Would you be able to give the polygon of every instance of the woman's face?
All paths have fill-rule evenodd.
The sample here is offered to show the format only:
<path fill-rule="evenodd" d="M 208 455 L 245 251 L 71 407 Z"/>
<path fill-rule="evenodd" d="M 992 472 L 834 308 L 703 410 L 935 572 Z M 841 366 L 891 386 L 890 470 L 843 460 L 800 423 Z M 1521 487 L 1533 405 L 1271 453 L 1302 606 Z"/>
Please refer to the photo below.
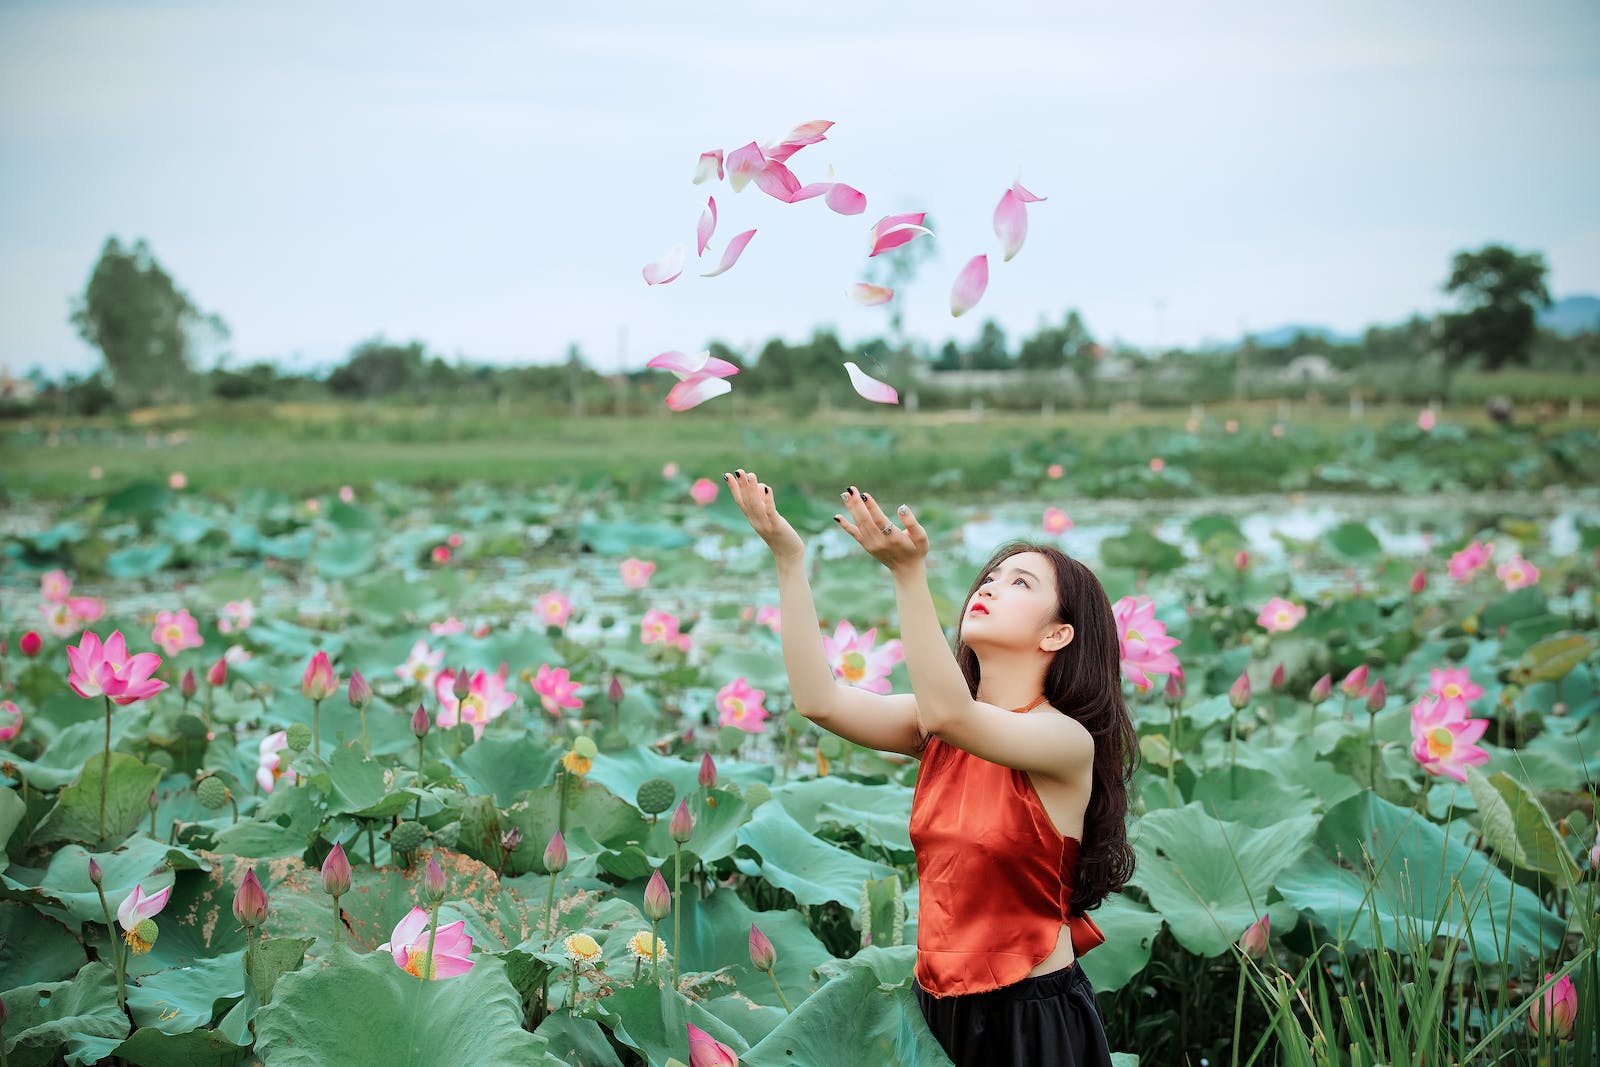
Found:
<path fill-rule="evenodd" d="M 1056 581 L 1052 563 L 1040 553 L 1022 552 L 1007 557 L 980 579 L 980 584 L 965 606 L 960 628 L 961 641 L 973 648 L 992 647 L 1020 648 L 1037 647 L 1041 639 L 1058 627 Z"/>

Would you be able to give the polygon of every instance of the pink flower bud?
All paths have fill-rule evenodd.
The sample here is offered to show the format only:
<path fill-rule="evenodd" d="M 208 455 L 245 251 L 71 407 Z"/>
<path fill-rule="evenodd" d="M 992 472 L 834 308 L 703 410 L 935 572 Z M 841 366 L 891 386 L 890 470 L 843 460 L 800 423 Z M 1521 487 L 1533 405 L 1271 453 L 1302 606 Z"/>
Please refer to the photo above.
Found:
<path fill-rule="evenodd" d="M 189 668 L 185 672 L 180 680 L 179 688 L 181 695 L 185 698 L 191 698 L 197 693 L 197 681 L 193 669 Z"/>
<path fill-rule="evenodd" d="M 1575 988 L 1569 976 L 1564 976 L 1552 985 L 1534 1005 L 1529 1016 L 1529 1030 L 1535 1034 L 1548 1034 L 1560 1041 L 1571 1037 L 1577 1012 L 1577 998 Z M 1551 972 L 1544 975 L 1547 982 L 1550 978 Z"/>
<path fill-rule="evenodd" d="M 1250 703 L 1252 693 L 1249 678 L 1247 672 L 1242 672 L 1230 689 L 1229 694 L 1230 704 L 1236 709 L 1241 709 Z"/>
<path fill-rule="evenodd" d="M 1250 560 L 1250 556 L 1246 550 L 1242 549 L 1235 554 L 1234 561 L 1236 569 L 1242 571 L 1248 568 Z"/>
<path fill-rule="evenodd" d="M 1240 948 L 1248 957 L 1259 958 L 1264 955 L 1268 947 L 1270 936 L 1270 924 L 1268 915 L 1264 914 L 1258 920 L 1245 930 L 1239 941 Z"/>
<path fill-rule="evenodd" d="M 1176 670 L 1167 676 L 1164 692 L 1165 699 L 1170 705 L 1175 706 L 1181 703 L 1186 693 L 1186 684 L 1182 670 Z"/>
<path fill-rule="evenodd" d="M 93 886 L 100 887 L 102 884 L 103 877 L 101 867 L 94 858 L 90 857 L 88 864 L 88 876 Z"/>
<path fill-rule="evenodd" d="M 332 695 L 338 689 L 338 679 L 325 652 L 320 651 L 315 654 L 305 670 L 302 680 L 302 693 L 308 700 L 319 701 Z"/>
<path fill-rule="evenodd" d="M 415 737 L 419 739 L 424 738 L 430 727 L 430 720 L 425 706 L 419 703 L 411 718 L 411 729 Z"/>
<path fill-rule="evenodd" d="M 23 655 L 30 658 L 38 655 L 42 647 L 42 639 L 38 632 L 30 630 L 24 633 L 19 640 L 19 649 Z"/>
<path fill-rule="evenodd" d="M 1365 693 L 1366 689 L 1366 680 L 1369 672 L 1367 665 L 1362 664 L 1350 672 L 1340 684 L 1340 688 L 1346 697 L 1352 699 Z"/>
<path fill-rule="evenodd" d="M 207 676 L 208 684 L 214 688 L 225 685 L 228 673 L 228 664 L 225 657 L 219 657 L 213 665 L 208 669 Z"/>
<path fill-rule="evenodd" d="M 1409 589 L 1412 594 L 1420 594 L 1426 588 L 1427 580 L 1425 572 L 1420 569 L 1415 571 L 1409 582 Z"/>
<path fill-rule="evenodd" d="M 749 947 L 750 955 L 753 966 L 762 971 L 771 971 L 775 964 L 775 949 L 769 938 L 752 923 L 749 941 Z"/>
<path fill-rule="evenodd" d="M 669 822 L 669 834 L 673 841 L 680 843 L 687 842 L 691 837 L 694 821 L 690 813 L 686 800 L 681 799 Z"/>
<path fill-rule="evenodd" d="M 552 874 L 558 873 L 566 867 L 568 862 L 568 853 L 561 833 L 557 831 L 553 836 L 545 849 L 543 857 L 543 864 L 546 870 Z"/>
<path fill-rule="evenodd" d="M 1314 706 L 1319 705 L 1330 697 L 1332 689 L 1331 674 L 1324 674 L 1314 684 L 1310 692 L 1310 701 Z"/>
<path fill-rule="evenodd" d="M 613 673 L 611 677 L 608 689 L 608 699 L 615 704 L 619 704 L 622 700 L 624 696 L 624 691 L 619 676 Z"/>
<path fill-rule="evenodd" d="M 1269 685 L 1271 690 L 1275 692 L 1281 691 L 1286 687 L 1285 666 L 1280 662 L 1274 669 L 1271 675 Z"/>
<path fill-rule="evenodd" d="M 435 903 L 443 899 L 446 891 L 446 880 L 444 872 L 434 855 L 430 854 L 427 863 L 424 876 L 424 893 L 429 901 Z"/>
<path fill-rule="evenodd" d="M 1366 700 L 1366 710 L 1371 714 L 1376 714 L 1384 708 L 1387 697 L 1384 681 L 1380 679 L 1371 687 Z"/>
<path fill-rule="evenodd" d="M 255 927 L 264 922 L 268 914 L 268 901 L 263 889 L 258 881 L 253 869 L 250 869 L 237 890 L 233 902 L 233 912 L 237 920 L 246 927 Z"/>
<path fill-rule="evenodd" d="M 369 683 L 365 679 L 358 670 L 353 670 L 348 684 L 347 693 L 350 704 L 359 709 L 365 709 L 370 703 L 373 697 L 373 693 Z"/>
<path fill-rule="evenodd" d="M 736 1053 L 726 1045 L 717 1041 L 708 1034 L 691 1023 L 686 1023 L 690 1060 L 689 1067 L 738 1067 L 738 1059 Z"/>
<path fill-rule="evenodd" d="M 643 911 L 646 917 L 654 921 L 662 920 L 671 913 L 672 904 L 670 891 L 658 868 L 653 873 L 647 885 L 643 898 Z"/>
<path fill-rule="evenodd" d="M 352 873 L 351 868 L 341 843 L 336 843 L 321 867 L 322 885 L 325 892 L 335 897 L 348 893 L 351 887 Z"/>
<path fill-rule="evenodd" d="M 715 787 L 717 779 L 717 771 L 709 751 L 703 754 L 698 779 L 700 785 L 707 788 Z"/>
<path fill-rule="evenodd" d="M 455 672 L 453 680 L 453 694 L 459 702 L 463 700 L 471 693 L 471 681 L 467 671 L 464 667 Z"/>

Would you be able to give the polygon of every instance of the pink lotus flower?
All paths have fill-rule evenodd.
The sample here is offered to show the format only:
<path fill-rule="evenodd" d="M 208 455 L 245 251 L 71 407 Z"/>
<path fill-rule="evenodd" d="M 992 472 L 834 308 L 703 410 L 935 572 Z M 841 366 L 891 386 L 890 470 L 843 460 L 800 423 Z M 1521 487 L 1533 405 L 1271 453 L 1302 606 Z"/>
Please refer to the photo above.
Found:
<path fill-rule="evenodd" d="M 686 1023 L 689 1051 L 689 1067 L 738 1067 L 738 1058 L 734 1051 L 726 1045 L 717 1041 L 707 1033 L 691 1023 Z"/>
<path fill-rule="evenodd" d="M 457 616 L 451 615 L 441 622 L 430 623 L 430 633 L 435 636 L 443 636 L 458 633 L 465 632 L 466 626 Z"/>
<path fill-rule="evenodd" d="M 1474 540 L 1469 545 L 1453 554 L 1449 563 L 1448 570 L 1449 576 L 1458 581 L 1465 581 L 1480 569 L 1488 564 L 1494 550 L 1494 542 L 1485 544 Z"/>
<path fill-rule="evenodd" d="M 543 707 L 549 714 L 559 717 L 563 709 L 576 709 L 583 707 L 583 702 L 574 695 L 581 685 L 570 678 L 567 668 L 552 668 L 547 664 L 541 664 L 532 683 L 533 691 L 540 696 Z"/>
<path fill-rule="evenodd" d="M 846 684 L 884 695 L 891 691 L 889 676 L 894 665 L 904 660 L 903 644 L 899 639 L 891 639 L 876 647 L 876 628 L 858 634 L 850 622 L 841 620 L 832 636 L 822 635 L 822 642 L 825 654 L 835 677 Z"/>
<path fill-rule="evenodd" d="M 1498 566 L 1496 572 L 1508 591 L 1534 585 L 1539 581 L 1540 575 L 1538 568 L 1518 555 Z"/>
<path fill-rule="evenodd" d="M 1431 409 L 1423 409 L 1419 414 L 1416 421 L 1419 428 L 1424 431 L 1430 431 L 1435 428 L 1436 422 L 1435 412 Z"/>
<path fill-rule="evenodd" d="M 1472 682 L 1467 668 L 1447 669 L 1430 669 L 1429 693 L 1436 696 L 1441 703 L 1458 708 L 1464 717 L 1467 712 L 1467 705 L 1483 695 L 1483 689 Z"/>
<path fill-rule="evenodd" d="M 894 292 L 893 288 L 866 283 L 854 283 L 847 290 L 847 295 L 852 302 L 865 306 L 875 306 L 885 304 L 893 299 Z"/>
<path fill-rule="evenodd" d="M 1047 477 L 1053 480 L 1062 478 L 1064 472 L 1064 467 L 1060 464 L 1051 464 L 1046 471 Z"/>
<path fill-rule="evenodd" d="M 1418 569 L 1413 574 L 1409 582 L 1409 590 L 1413 595 L 1417 595 L 1421 593 L 1425 590 L 1427 583 L 1427 577 L 1425 571 Z"/>
<path fill-rule="evenodd" d="M 471 677 L 468 695 L 458 700 L 455 694 L 456 671 L 446 670 L 439 672 L 434 683 L 434 691 L 441 707 L 435 722 L 442 727 L 449 727 L 464 721 L 472 726 L 475 740 L 481 738 L 486 725 L 501 715 L 517 701 L 516 695 L 507 690 L 505 676 L 480 669 Z"/>
<path fill-rule="evenodd" d="M 70 579 L 63 570 L 57 569 L 45 573 L 41 580 L 41 595 L 46 602 L 53 603 L 64 603 L 69 595 L 72 583 Z"/>
<path fill-rule="evenodd" d="M 169 474 L 168 482 L 169 488 L 176 491 L 180 491 L 186 488 L 187 484 L 187 478 L 185 473 L 181 471 L 174 471 Z"/>
<path fill-rule="evenodd" d="M 356 497 L 353 488 L 349 485 L 342 485 L 338 491 L 338 496 L 341 502 L 348 504 L 352 503 Z"/>
<path fill-rule="evenodd" d="M 573 613 L 573 606 L 566 596 L 558 592 L 549 592 L 542 595 L 537 602 L 536 609 L 540 618 L 546 626 L 564 627 Z"/>
<path fill-rule="evenodd" d="M 252 600 L 227 601 L 221 610 L 217 626 L 219 632 L 229 634 L 246 629 L 253 623 L 254 609 Z"/>
<path fill-rule="evenodd" d="M 1248 551 L 1244 549 L 1241 549 L 1236 552 L 1234 559 L 1234 564 L 1237 570 L 1242 571 L 1246 570 L 1249 566 L 1250 562 L 1250 557 Z"/>
<path fill-rule="evenodd" d="M 82 622 L 72 611 L 69 603 L 43 601 L 39 606 L 47 628 L 57 637 L 65 637 L 82 629 Z"/>
<path fill-rule="evenodd" d="M 1306 616 L 1306 607 L 1299 605 L 1281 598 L 1273 596 L 1261 610 L 1256 619 L 1257 623 L 1269 632 L 1286 632 L 1294 629 Z"/>
<path fill-rule="evenodd" d="M 1052 535 L 1058 535 L 1073 527 L 1074 523 L 1063 509 L 1052 507 L 1047 507 L 1043 515 L 1043 528 Z"/>
<path fill-rule="evenodd" d="M 99 620 L 104 615 L 104 602 L 101 598 L 90 596 L 77 596 L 67 598 L 67 604 L 73 615 L 80 623 L 91 623 Z"/>
<path fill-rule="evenodd" d="M 460 534 L 456 533 L 450 533 L 447 538 L 447 543 L 449 547 L 453 549 L 458 548 L 462 545 L 463 540 Z"/>
<path fill-rule="evenodd" d="M 150 677 L 161 664 L 161 657 L 153 653 L 142 653 L 129 657 L 123 636 L 118 630 L 102 643 L 97 634 L 85 630 L 78 646 L 68 646 L 69 670 L 69 685 L 79 695 L 86 698 L 109 696 L 116 704 L 124 706 L 154 695 L 167 688 L 167 683 Z"/>
<path fill-rule="evenodd" d="M 319 701 L 331 696 L 339 689 L 339 680 L 325 651 L 317 651 L 309 662 L 303 674 L 301 684 L 302 695 L 308 700 Z"/>
<path fill-rule="evenodd" d="M 628 589 L 641 589 L 647 586 L 650 578 L 656 568 L 656 563 L 630 557 L 622 562 L 619 569 L 623 583 Z"/>
<path fill-rule="evenodd" d="M 1169 674 L 1181 667 L 1170 650 L 1182 642 L 1178 639 L 1167 636 L 1165 624 L 1156 619 L 1153 601 L 1149 597 L 1141 595 L 1134 597 L 1124 596 L 1112 607 L 1118 629 L 1122 673 L 1138 690 L 1147 690 L 1153 686 L 1147 674 Z"/>
<path fill-rule="evenodd" d="M 1484 733 L 1488 724 L 1487 719 L 1468 719 L 1445 722 L 1428 728 L 1414 737 L 1412 754 L 1429 774 L 1447 776 L 1459 782 L 1466 783 L 1465 767 L 1485 764 L 1490 757 L 1486 751 L 1474 744 Z"/>
<path fill-rule="evenodd" d="M 717 484 L 705 477 L 701 477 L 694 482 L 690 489 L 690 494 L 695 503 L 699 506 L 704 507 L 715 501 L 719 491 Z"/>
<path fill-rule="evenodd" d="M 896 390 L 885 383 L 866 374 L 852 361 L 846 361 L 844 365 L 853 389 L 862 398 L 875 403 L 898 404 L 898 395 Z"/>
<path fill-rule="evenodd" d="M 445 654 L 443 649 L 431 650 L 425 640 L 419 639 L 414 644 L 405 663 L 395 669 L 395 675 L 409 682 L 413 681 L 425 688 L 431 688 L 437 678 Z"/>
<path fill-rule="evenodd" d="M 1239 430 L 1239 425 L 1237 419 L 1227 419 L 1224 424 L 1225 433 L 1231 434 L 1235 433 Z"/>
<path fill-rule="evenodd" d="M 1571 1038 L 1578 1007 L 1575 988 L 1569 976 L 1564 976 L 1552 984 L 1531 1008 L 1528 1022 L 1530 1033 L 1537 1035 L 1547 1034 L 1560 1041 Z M 1552 976 L 1552 972 L 1547 972 L 1543 978 L 1548 982 Z"/>
<path fill-rule="evenodd" d="M 678 463 L 669 461 L 668 463 L 664 464 L 661 472 L 663 479 L 669 480 L 678 476 L 680 469 Z"/>
<path fill-rule="evenodd" d="M 118 922 L 124 932 L 124 940 L 133 954 L 147 953 L 154 944 L 140 935 L 139 930 L 141 923 L 154 917 L 167 905 L 171 892 L 170 885 L 150 895 L 143 894 L 142 886 L 136 884 L 132 891 L 119 905 L 117 911 Z"/>
<path fill-rule="evenodd" d="M 433 939 L 432 967 L 428 966 L 429 931 L 430 921 L 428 911 L 416 905 L 394 928 L 390 940 L 378 946 L 378 950 L 391 952 L 396 964 L 408 973 L 423 979 L 447 978 L 468 972 L 474 964 L 469 957 L 473 947 L 472 937 L 465 932 L 464 919 L 438 927 Z"/>
<path fill-rule="evenodd" d="M 765 625 L 775 634 L 781 633 L 781 611 L 779 607 L 765 605 L 758 608 L 755 615 L 755 625 Z"/>
<path fill-rule="evenodd" d="M 199 636 L 197 622 L 185 608 L 175 613 L 164 611 L 157 614 L 155 626 L 152 631 L 152 640 L 169 656 L 175 656 L 184 649 L 202 647 L 203 641 Z"/>
<path fill-rule="evenodd" d="M 977 304 L 985 293 L 989 279 L 987 259 L 987 255 L 978 255 L 969 260 L 959 273 L 952 286 L 950 301 L 951 312 L 954 317 L 960 317 Z"/>
<path fill-rule="evenodd" d="M 663 643 L 674 646 L 687 652 L 691 646 L 691 636 L 679 632 L 680 619 L 670 613 L 659 609 L 649 609 L 642 620 L 640 634 L 642 643 L 647 644 Z"/>
<path fill-rule="evenodd" d="M 23 712 L 12 700 L 0 701 L 0 741 L 10 741 L 14 739 L 20 734 L 24 719 Z"/>
<path fill-rule="evenodd" d="M 1157 456 L 1150 459 L 1148 464 L 1149 468 L 1152 472 L 1159 473 L 1163 471 L 1166 463 L 1162 457 Z"/>
<path fill-rule="evenodd" d="M 293 785 L 297 780 L 297 775 L 287 764 L 283 757 L 283 753 L 288 747 L 286 731 L 280 730 L 264 736 L 258 746 L 258 766 L 256 777 L 258 784 L 264 792 L 271 793 L 280 778 L 287 778 L 287 784 Z"/>
<path fill-rule="evenodd" d="M 445 545 L 437 545 L 432 549 L 430 554 L 432 562 L 439 564 L 445 564 L 449 562 L 452 557 L 451 549 Z"/>
<path fill-rule="evenodd" d="M 719 714 L 719 726 L 733 726 L 751 733 L 761 733 L 764 729 L 764 723 L 769 714 L 763 706 L 765 692 L 751 687 L 746 679 L 741 676 L 718 691 L 715 704 Z"/>
<path fill-rule="evenodd" d="M 1411 710 L 1411 731 L 1414 738 L 1418 737 L 1437 726 L 1464 721 L 1471 716 L 1465 702 L 1443 700 L 1435 693 L 1429 692 L 1421 695 L 1413 704 Z"/>

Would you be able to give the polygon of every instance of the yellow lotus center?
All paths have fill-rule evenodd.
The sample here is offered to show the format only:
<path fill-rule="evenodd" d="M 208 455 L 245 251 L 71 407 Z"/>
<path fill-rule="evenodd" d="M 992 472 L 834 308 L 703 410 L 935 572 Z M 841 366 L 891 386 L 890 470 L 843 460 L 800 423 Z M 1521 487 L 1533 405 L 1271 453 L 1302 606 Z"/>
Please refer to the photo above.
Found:
<path fill-rule="evenodd" d="M 1459 684 L 1452 682 L 1442 687 L 1442 695 L 1447 699 L 1456 699 L 1462 696 L 1463 690 Z"/>
<path fill-rule="evenodd" d="M 1291 623 L 1291 615 L 1289 611 L 1285 610 L 1279 610 L 1275 616 L 1275 620 L 1280 627 L 1288 627 Z"/>
<path fill-rule="evenodd" d="M 853 684 L 864 678 L 866 670 L 866 658 L 862 653 L 853 651 L 843 656 L 841 664 L 841 672 L 845 680 Z"/>
<path fill-rule="evenodd" d="M 470 694 L 461 701 L 459 708 L 459 713 L 463 720 L 470 722 L 477 721 L 486 716 L 486 706 L 482 698 L 476 694 Z"/>
<path fill-rule="evenodd" d="M 429 670 L 428 665 L 424 662 L 419 662 L 413 666 L 412 671 L 413 676 L 416 680 L 421 681 L 425 680 Z"/>
<path fill-rule="evenodd" d="M 182 628 L 175 624 L 170 624 L 165 628 L 165 632 L 168 638 L 173 641 L 181 641 L 183 636 Z"/>
<path fill-rule="evenodd" d="M 1144 641 L 1142 634 L 1135 628 L 1130 626 L 1127 631 L 1127 640 L 1132 641 Z"/>
<path fill-rule="evenodd" d="M 546 615 L 551 619 L 558 619 L 562 614 L 563 608 L 559 603 L 551 602 L 546 605 Z"/>
<path fill-rule="evenodd" d="M 133 929 L 125 931 L 124 938 L 132 953 L 137 954 L 149 953 L 153 944 L 144 940 L 138 935 L 137 923 Z"/>
<path fill-rule="evenodd" d="M 735 717 L 742 717 L 746 711 L 746 707 L 745 703 L 742 699 L 735 697 L 728 697 L 727 704 L 732 711 Z"/>
<path fill-rule="evenodd" d="M 1454 736 L 1451 731 L 1443 727 L 1436 727 L 1428 732 L 1426 739 L 1427 747 L 1431 757 L 1438 758 L 1447 756 L 1453 751 L 1454 741 Z"/>
<path fill-rule="evenodd" d="M 436 972 L 436 960 L 431 961 L 427 959 L 426 948 L 419 948 L 415 946 L 410 946 L 406 949 L 407 961 L 404 967 L 404 971 L 420 978 L 433 978 Z M 427 973 L 422 973 L 426 967 Z"/>

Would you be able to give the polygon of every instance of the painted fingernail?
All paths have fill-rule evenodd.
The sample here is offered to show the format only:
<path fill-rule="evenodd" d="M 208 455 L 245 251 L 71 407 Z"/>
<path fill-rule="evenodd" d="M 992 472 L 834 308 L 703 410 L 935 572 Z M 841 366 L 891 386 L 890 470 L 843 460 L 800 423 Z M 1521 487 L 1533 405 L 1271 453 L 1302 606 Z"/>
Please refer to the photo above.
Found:
<path fill-rule="evenodd" d="M 841 516 L 835 514 L 833 517 L 836 522 L 842 522 Z"/>
<path fill-rule="evenodd" d="M 848 491 L 840 494 L 842 499 L 848 500 L 850 495 Z"/>
<path fill-rule="evenodd" d="M 907 505 L 902 504 L 898 508 L 898 512 L 903 515 L 909 513 L 909 509 Z"/>
<path fill-rule="evenodd" d="M 770 494 L 770 486 L 763 486 L 763 490 L 765 494 Z"/>
<path fill-rule="evenodd" d="M 850 493 L 854 493 L 858 492 L 857 488 L 853 484 L 850 488 Z"/>

